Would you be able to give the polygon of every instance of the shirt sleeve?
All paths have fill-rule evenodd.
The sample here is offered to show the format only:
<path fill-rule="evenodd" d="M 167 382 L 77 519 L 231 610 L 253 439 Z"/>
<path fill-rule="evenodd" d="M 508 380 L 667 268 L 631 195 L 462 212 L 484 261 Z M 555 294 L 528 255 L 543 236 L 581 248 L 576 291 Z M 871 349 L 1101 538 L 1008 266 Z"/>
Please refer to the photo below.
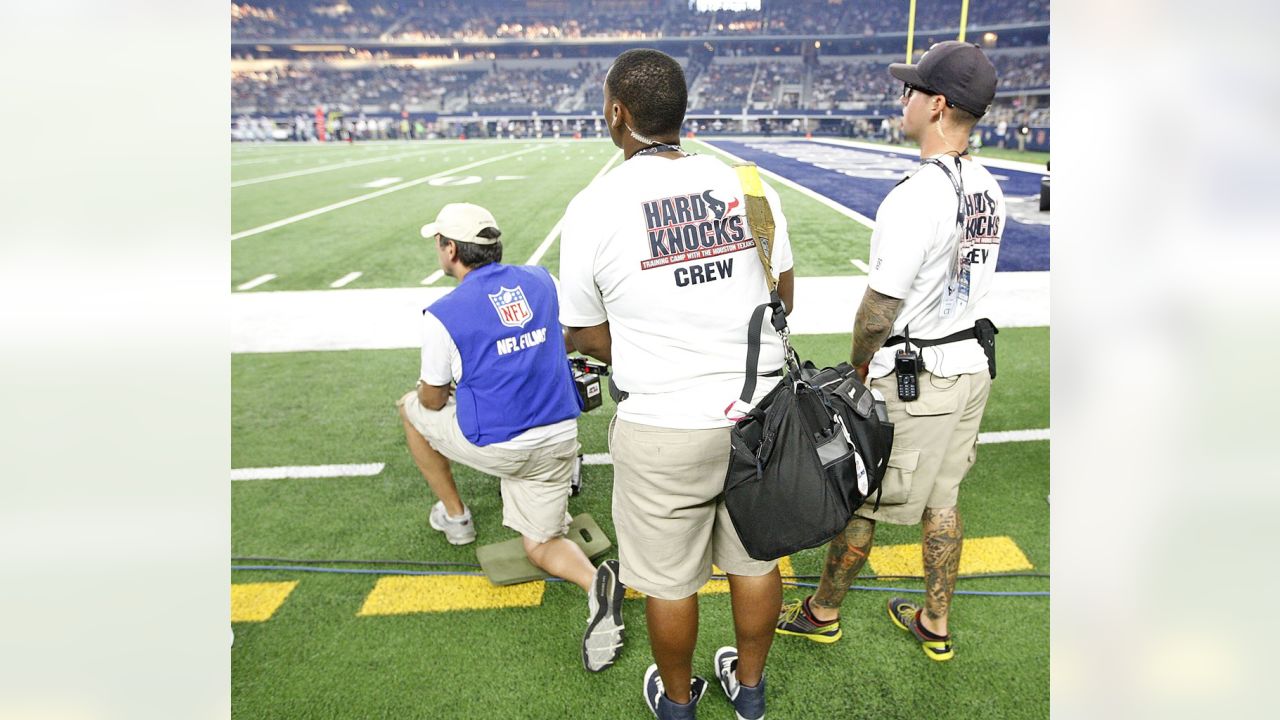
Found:
<path fill-rule="evenodd" d="M 774 217 L 775 227 L 774 247 L 771 257 L 771 263 L 775 276 L 794 268 L 794 262 L 792 248 L 789 237 L 788 222 L 782 209 L 780 198 L 776 191 L 767 184 L 762 183 L 765 192 L 765 196 L 770 205 Z"/>
<path fill-rule="evenodd" d="M 868 287 L 884 295 L 900 299 L 905 298 L 924 264 L 930 244 L 935 240 L 935 221 L 904 192 L 891 192 L 877 211 L 874 245 L 876 254 L 871 259 Z"/>
<path fill-rule="evenodd" d="M 605 322 L 607 318 L 602 298 L 594 276 L 595 257 L 605 223 L 594 223 L 580 195 L 567 208 L 563 222 L 560 243 L 560 276 L 559 280 L 560 318 L 561 324 L 568 327 L 591 327 Z"/>
<path fill-rule="evenodd" d="M 461 358 L 454 342 L 444 326 L 431 312 L 426 311 L 422 313 L 423 342 L 422 346 L 420 379 L 426 384 L 439 387 L 448 385 L 461 378 Z"/>

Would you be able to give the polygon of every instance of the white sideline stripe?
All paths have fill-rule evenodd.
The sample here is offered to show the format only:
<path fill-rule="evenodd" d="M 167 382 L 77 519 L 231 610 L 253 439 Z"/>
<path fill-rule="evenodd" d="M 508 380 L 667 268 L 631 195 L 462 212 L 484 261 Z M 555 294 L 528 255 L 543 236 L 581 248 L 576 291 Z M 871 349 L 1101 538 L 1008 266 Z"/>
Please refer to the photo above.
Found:
<path fill-rule="evenodd" d="M 538 264 L 560 233 L 564 217 L 562 215 L 547 236 L 525 263 L 527 265 L 534 265 Z M 621 149 L 613 154 L 599 171 L 595 175 L 590 182 L 593 182 L 604 174 L 622 154 Z"/>
<path fill-rule="evenodd" d="M 759 170 L 760 173 L 827 206 L 841 214 L 873 230 L 876 225 L 873 220 L 849 208 L 834 200 L 811 189 L 773 172 L 761 166 Z M 698 142 L 736 161 L 745 162 L 743 159 L 709 142 L 694 139 Z"/>
<path fill-rule="evenodd" d="M 1050 428 L 1032 429 L 979 433 L 978 444 L 993 444 L 1015 442 L 1050 440 Z"/>
<path fill-rule="evenodd" d="M 275 157 L 264 157 L 264 158 L 234 161 L 229 164 L 233 167 L 244 165 L 266 163 L 279 162 L 281 158 Z"/>
<path fill-rule="evenodd" d="M 269 273 L 260 276 L 237 286 L 237 290 L 248 290 L 266 283 L 278 277 L 277 274 Z"/>
<path fill-rule="evenodd" d="M 355 464 L 253 468 L 239 468 L 230 470 L 230 480 L 237 481 L 284 479 L 360 477 L 378 476 L 385 467 L 385 463 L 368 463 L 366 464 Z"/>
<path fill-rule="evenodd" d="M 230 187 L 234 188 L 313 174 L 374 163 L 383 162 L 394 159 L 411 158 L 426 154 L 428 150 L 420 150 L 416 152 L 382 156 L 371 158 L 348 161 L 254 178 L 232 182 Z"/>
<path fill-rule="evenodd" d="M 445 176 L 475 167 L 506 159 L 538 150 L 544 149 L 536 145 L 516 151 L 477 161 L 428 175 L 387 188 L 362 195 L 335 203 L 280 220 L 233 234 L 231 237 L 233 241 L 272 230 L 342 208 L 425 183 L 432 179 Z"/>
<path fill-rule="evenodd" d="M 317 290 L 231 293 L 231 353 L 318 351 L 329 350 L 421 348 L 420 310 L 454 289 L 452 285 L 431 287 L 379 288 L 346 288 L 336 291 L 321 286 Z M 848 334 L 853 326 L 858 300 L 866 291 L 868 275 L 850 275 L 795 278 L 795 297 L 800 301 L 787 320 L 793 335 L 836 333 Z M 1003 272 L 984 301 L 984 313 L 1000 328 L 1050 325 L 1050 272 Z"/>
<path fill-rule="evenodd" d="M 868 265 L 864 262 L 859 259 L 850 259 L 851 264 L 858 269 L 864 273 L 869 275 L 870 269 Z"/>
<path fill-rule="evenodd" d="M 425 278 L 421 282 L 422 285 L 430 285 L 441 279 L 444 275 L 444 271 L 438 269 Z"/>
<path fill-rule="evenodd" d="M 342 277 L 330 284 L 330 288 L 341 288 L 358 278 L 362 276 L 362 272 L 358 271 L 354 271 Z"/>
<path fill-rule="evenodd" d="M 1035 429 L 980 433 L 978 439 L 978 444 L 998 444 L 1002 443 L 1047 440 L 1049 439 L 1049 429 Z M 607 453 L 596 453 L 594 454 L 585 454 L 583 458 L 583 465 L 612 465 L 611 455 Z"/>
<path fill-rule="evenodd" d="M 910 147 L 900 147 L 881 145 L 856 141 L 831 138 L 812 138 L 809 142 L 821 144 L 843 146 L 875 151 L 882 153 L 897 153 L 918 157 L 918 149 Z M 978 154 L 973 156 L 974 160 L 985 166 L 1004 169 L 1009 169 L 1044 175 L 1050 174 L 1041 164 L 980 156 L 982 155 Z"/>
<path fill-rule="evenodd" d="M 385 467 L 384 463 L 271 467 L 261 468 L 240 468 L 231 470 L 231 481 L 285 479 L 335 478 L 344 477 L 369 477 L 379 475 Z M 996 444 L 1014 442 L 1049 440 L 1049 428 L 980 433 L 978 439 L 978 444 Z M 592 466 L 613 465 L 610 453 L 592 453 L 583 455 L 583 464 Z"/>

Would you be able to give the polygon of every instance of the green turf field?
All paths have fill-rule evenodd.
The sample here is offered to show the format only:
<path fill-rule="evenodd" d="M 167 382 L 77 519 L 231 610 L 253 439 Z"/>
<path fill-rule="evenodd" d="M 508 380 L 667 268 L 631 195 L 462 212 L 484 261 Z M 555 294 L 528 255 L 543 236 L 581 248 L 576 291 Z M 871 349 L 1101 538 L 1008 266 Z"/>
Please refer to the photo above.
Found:
<path fill-rule="evenodd" d="M 537 606 L 372 616 L 358 614 L 380 578 L 399 569 L 421 571 L 422 566 L 376 566 L 366 562 L 338 567 L 377 570 L 372 574 L 320 574 L 295 570 L 235 571 L 233 584 L 298 582 L 265 622 L 236 622 L 232 662 L 232 711 L 237 718 L 647 718 L 639 690 L 642 672 L 650 662 L 642 600 L 625 603 L 628 643 L 617 665 L 595 676 L 581 669 L 579 646 L 587 609 L 580 589 L 550 582 Z M 436 266 L 417 230 L 445 202 L 468 199 L 488 205 L 503 226 L 508 262 L 525 262 L 544 242 L 568 202 L 617 152 L 606 142 L 481 143 L 474 142 L 235 147 L 231 157 L 233 183 L 336 165 L 340 167 L 232 188 L 233 234 L 433 175 L 452 179 L 434 186 L 427 181 L 233 241 L 232 287 L 268 273 L 279 276 L 247 292 L 314 290 L 335 293 L 328 285 L 351 272 L 364 273 L 345 288 L 416 287 Z M 417 378 L 416 349 L 239 354 L 232 357 L 232 467 L 239 468 L 385 462 L 375 477 L 233 482 L 231 555 L 303 559 L 401 560 L 475 563 L 474 546 L 452 547 L 425 522 L 432 498 L 406 450 L 394 402 Z M 957 655 L 951 663 L 933 663 L 884 616 L 885 591 L 852 591 L 844 606 L 845 638 L 830 647 L 779 637 L 768 662 L 770 718 L 1016 718 L 1048 716 L 1049 598 L 958 596 L 952 613 Z M 1049 442 L 984 444 L 960 500 L 969 540 L 1008 536 L 1038 573 L 1049 573 Z M 1047 428 L 1049 401 L 1049 328 L 1007 328 L 1000 332 L 999 369 L 982 429 L 986 432 Z M 792 228 L 797 276 L 857 274 L 846 258 L 865 257 L 869 231 L 818 202 L 786 187 L 777 187 Z M 480 545 L 516 536 L 501 524 L 496 480 L 456 467 L 458 485 L 476 520 Z M 705 595 L 694 671 L 708 675 L 714 650 L 733 641 L 727 594 Z M 569 505 L 573 514 L 589 512 L 611 538 L 609 464 L 584 468 L 584 492 Z M 823 365 L 847 357 L 848 335 L 796 336 L 800 354 Z M 961 591 L 1048 591 L 1048 578 L 963 579 Z M 613 407 L 607 405 L 582 417 L 580 436 L 585 453 L 606 453 L 604 432 Z M 918 543 L 918 529 L 880 526 L 877 546 Z M 700 707 L 700 718 L 732 718 L 732 709 L 715 686 Z M 820 571 L 822 551 L 814 548 L 791 558 L 796 576 L 811 576 Z M 860 586 L 921 588 L 916 580 L 865 580 Z M 540 262 L 554 270 L 558 251 L 552 243 Z M 789 586 L 788 600 L 808 591 Z M 396 183 L 362 187 L 395 177 Z"/>

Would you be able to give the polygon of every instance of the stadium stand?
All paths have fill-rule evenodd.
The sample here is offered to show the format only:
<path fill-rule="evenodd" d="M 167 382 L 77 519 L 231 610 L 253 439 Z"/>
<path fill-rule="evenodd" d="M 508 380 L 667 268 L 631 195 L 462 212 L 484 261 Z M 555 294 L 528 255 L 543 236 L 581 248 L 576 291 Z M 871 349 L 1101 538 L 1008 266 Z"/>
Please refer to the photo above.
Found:
<path fill-rule="evenodd" d="M 901 86 L 886 75 L 885 65 L 902 59 L 908 4 L 863 0 L 763 0 L 760 10 L 698 12 L 687 0 L 251 0 L 231 4 L 232 45 L 231 110 L 233 119 L 247 118 L 241 137 L 261 139 L 263 115 L 281 127 L 318 112 L 367 115 L 375 136 L 381 119 L 413 113 L 429 127 L 465 127 L 481 135 L 544 131 L 536 117 L 563 116 L 567 129 L 580 120 L 592 124 L 603 106 L 602 85 L 610 60 L 625 48 L 653 41 L 683 62 L 689 84 L 690 129 L 724 132 L 774 131 L 858 134 L 899 113 Z M 996 103 L 982 124 L 1049 127 L 1048 0 L 975 0 L 969 7 L 969 38 L 985 45 L 1001 77 Z M 937 40 L 955 38 L 961 0 L 919 0 L 916 17 L 915 56 Z M 353 127 L 350 137 L 366 137 Z M 289 137 L 307 137 L 290 129 Z"/>
<path fill-rule="evenodd" d="M 595 37 L 632 38 L 838 33 L 873 34 L 889 27 L 906 29 L 908 3 L 887 3 L 880 0 L 765 0 L 760 10 L 698 12 L 687 3 L 658 0 L 530 0 L 521 3 L 508 0 L 327 0 L 319 3 L 303 0 L 249 0 L 231 5 L 232 38 L 259 40 L 282 38 L 417 40 L 440 39 L 475 40 L 513 38 L 552 40 Z M 973 27 L 1049 22 L 1049 0 L 985 0 L 971 4 L 969 22 Z M 962 0 L 918 0 L 915 28 L 921 31 L 956 28 Z"/>

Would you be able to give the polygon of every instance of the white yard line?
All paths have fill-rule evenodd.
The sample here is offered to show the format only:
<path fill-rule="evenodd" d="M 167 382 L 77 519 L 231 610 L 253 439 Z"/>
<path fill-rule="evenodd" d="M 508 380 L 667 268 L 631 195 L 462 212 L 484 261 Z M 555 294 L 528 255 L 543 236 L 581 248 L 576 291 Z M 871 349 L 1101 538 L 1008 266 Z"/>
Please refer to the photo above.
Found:
<path fill-rule="evenodd" d="M 331 171 L 374 163 L 385 162 L 391 160 L 417 157 L 427 154 L 430 150 L 420 150 L 416 152 L 347 161 L 287 172 L 236 181 L 231 183 L 230 187 L 235 188 Z"/>
<path fill-rule="evenodd" d="M 330 288 L 341 288 L 353 281 L 362 276 L 362 272 L 358 271 L 354 271 L 347 274 L 330 284 Z"/>
<path fill-rule="evenodd" d="M 915 148 L 886 146 L 850 140 L 830 138 L 812 138 L 809 142 L 823 144 L 849 147 L 887 153 L 897 153 L 918 157 L 918 152 Z M 972 157 L 984 166 L 1005 169 L 1009 169 L 1044 175 L 1049 173 L 1042 164 L 980 156 L 980 152 Z"/>
<path fill-rule="evenodd" d="M 850 259 L 851 264 L 856 268 L 864 273 L 869 275 L 870 269 L 868 265 L 864 262 L 859 259 L 853 258 L 855 259 Z"/>
<path fill-rule="evenodd" d="M 863 215 L 822 194 L 764 168 L 759 166 L 760 173 L 827 206 L 845 216 L 852 219 L 868 228 L 874 229 L 875 225 L 874 220 Z M 700 140 L 694 140 L 736 161 L 743 162 L 743 159 L 727 151 L 708 142 Z"/>
<path fill-rule="evenodd" d="M 563 214 L 542 242 L 526 262 L 526 265 L 537 265 L 550 247 L 558 237 L 560 233 L 563 221 Z M 607 172 L 617 159 L 622 156 L 622 150 L 617 150 L 591 180 L 593 182 Z"/>
<path fill-rule="evenodd" d="M 265 158 L 235 161 L 230 162 L 230 166 L 234 167 L 244 165 L 266 163 L 278 163 L 281 158 L 279 157 L 265 157 Z"/>
<path fill-rule="evenodd" d="M 237 290 L 248 290 L 264 284 L 278 277 L 276 274 L 268 273 L 257 277 L 238 286 L 237 285 Z"/>
<path fill-rule="evenodd" d="M 978 439 L 979 444 L 993 444 L 1015 442 L 1050 440 L 1050 431 L 1047 427 L 1042 429 L 1032 429 L 1008 431 L 1001 431 L 980 433 Z"/>
<path fill-rule="evenodd" d="M 979 433 L 978 444 L 998 444 L 1005 443 L 1050 440 L 1050 432 L 1048 428 L 1042 429 L 1031 429 L 1011 431 Z M 583 455 L 583 465 L 613 465 L 611 455 L 607 453 L 593 453 Z"/>
<path fill-rule="evenodd" d="M 438 269 L 422 280 L 420 284 L 426 286 L 431 285 L 440 279 L 444 276 L 444 271 L 439 269 Z"/>
<path fill-rule="evenodd" d="M 542 242 L 535 251 L 528 259 L 525 264 L 528 265 L 536 265 L 542 258 L 550 247 L 558 237 L 560 233 L 564 219 L 562 215 Z"/>
<path fill-rule="evenodd" d="M 237 481 L 284 479 L 357 477 L 369 477 L 378 475 L 386 467 L 384 463 L 273 467 L 259 468 L 239 468 L 230 470 L 230 480 Z"/>
<path fill-rule="evenodd" d="M 422 184 L 438 177 L 443 177 L 465 170 L 543 149 L 543 146 L 535 145 L 520 150 L 473 162 L 441 171 L 380 190 L 368 193 L 237 233 L 230 236 L 233 241 L 272 230 L 385 195 Z"/>
<path fill-rule="evenodd" d="M 231 481 L 284 479 L 330 478 L 351 477 L 371 477 L 380 474 L 385 467 L 384 463 L 248 468 L 231 469 Z M 978 444 L 997 444 L 1014 442 L 1043 441 L 1051 439 L 1049 428 L 979 433 Z M 583 455 L 583 465 L 613 465 L 610 453 L 591 453 Z"/>

